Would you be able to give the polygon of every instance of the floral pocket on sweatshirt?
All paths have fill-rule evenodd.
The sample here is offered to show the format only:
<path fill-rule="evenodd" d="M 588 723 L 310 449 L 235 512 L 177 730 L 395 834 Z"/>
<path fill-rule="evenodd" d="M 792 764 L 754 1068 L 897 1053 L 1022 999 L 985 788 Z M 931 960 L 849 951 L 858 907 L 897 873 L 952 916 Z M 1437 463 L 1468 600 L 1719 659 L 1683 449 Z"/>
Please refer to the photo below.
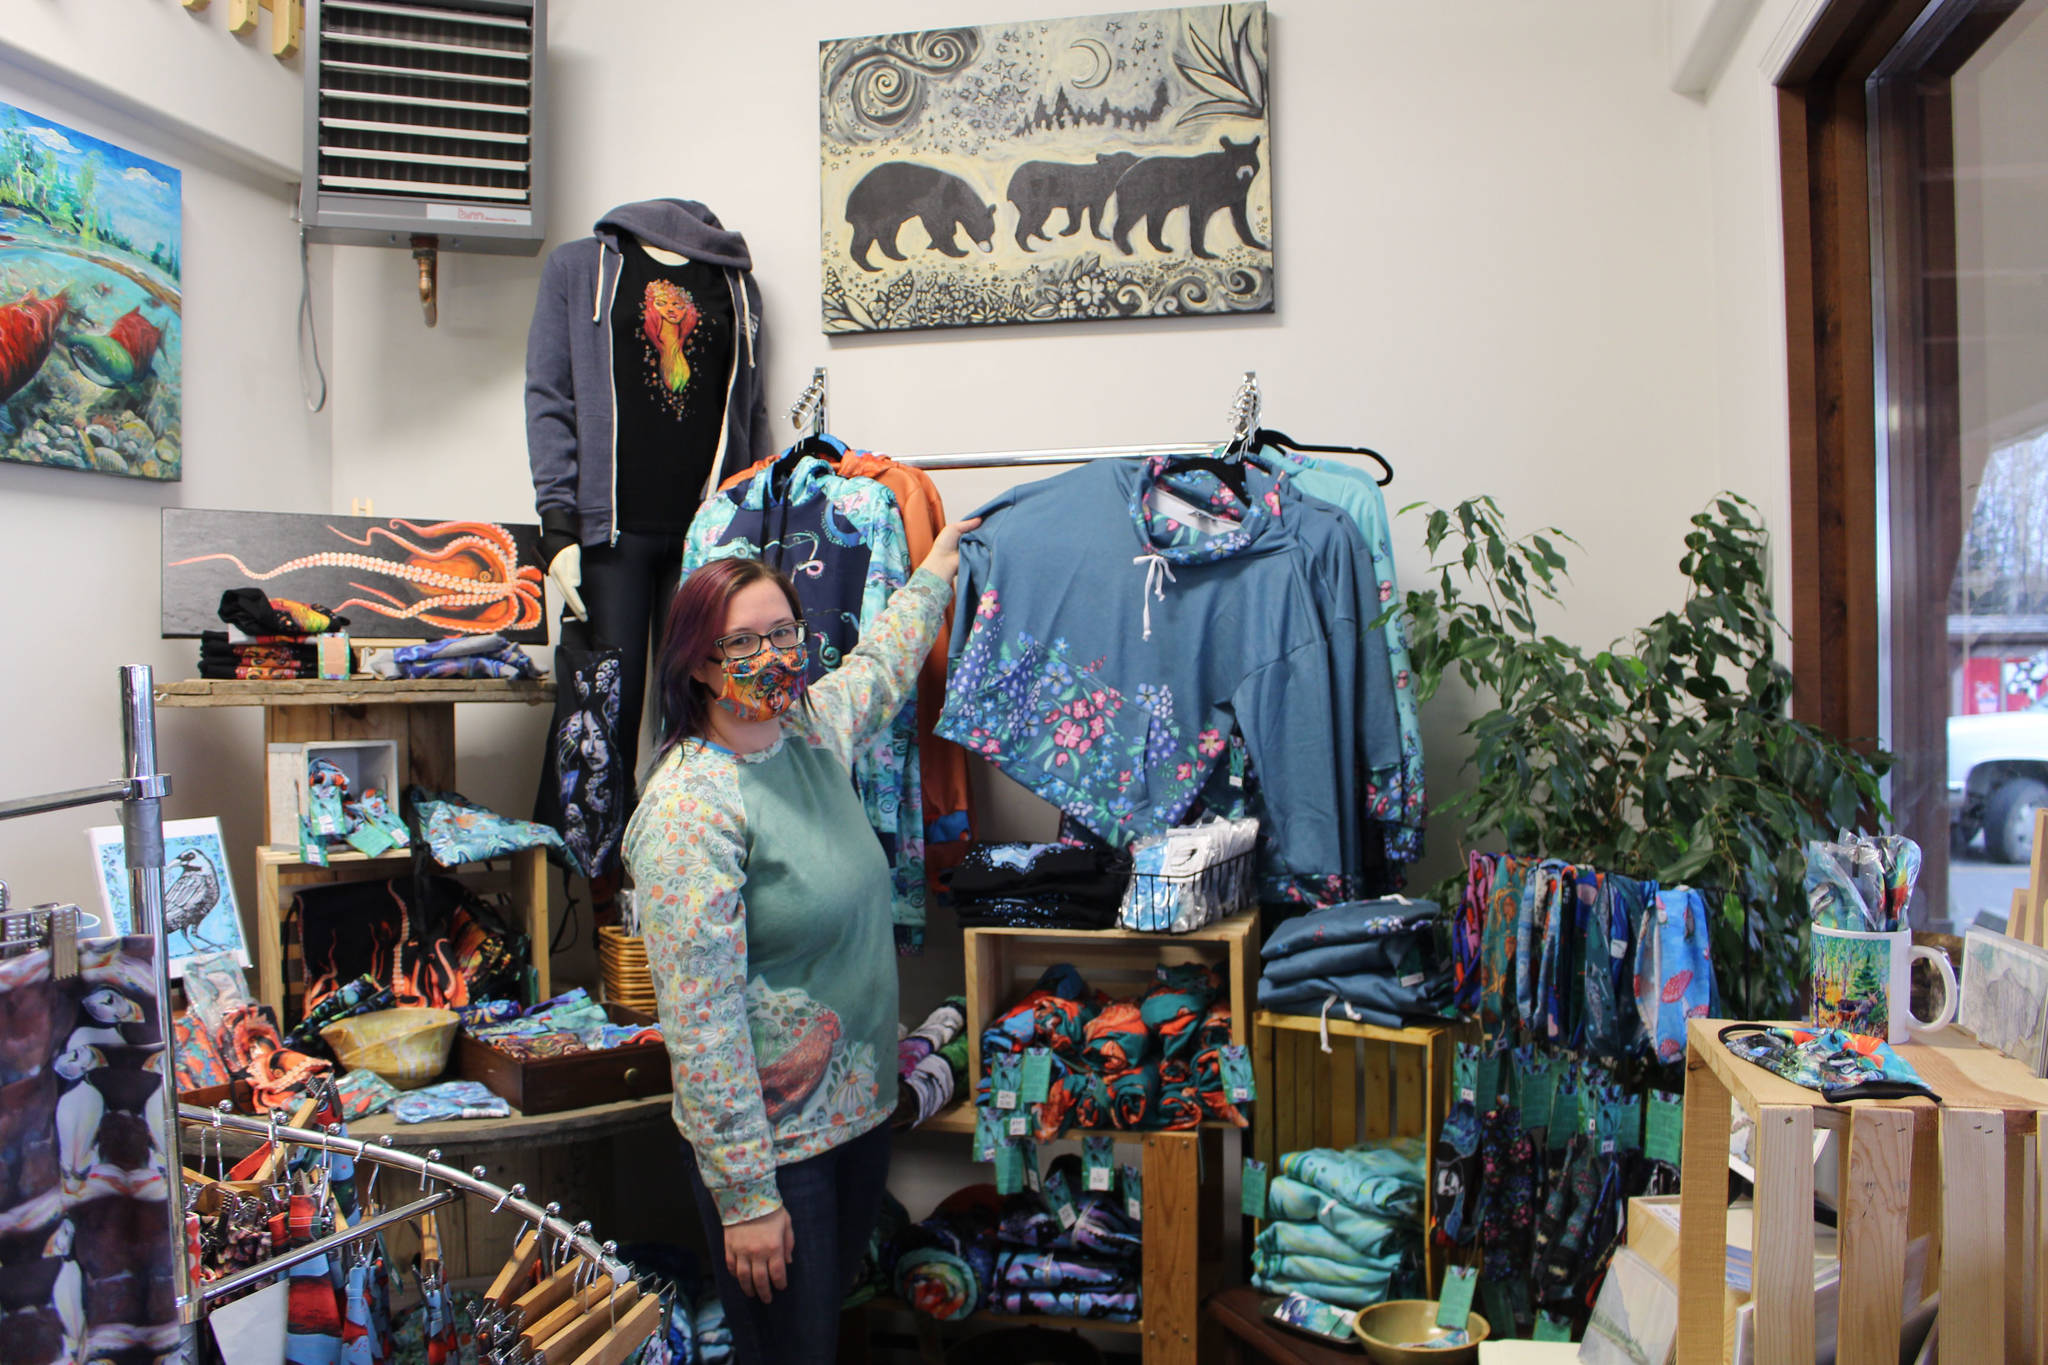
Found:
<path fill-rule="evenodd" d="M 1140 683 L 1132 695 L 1120 691 L 1096 677 L 1104 661 L 1073 661 L 1064 637 L 1045 643 L 1021 632 L 1001 640 L 999 595 L 992 589 L 982 595 L 967 643 L 953 671 L 938 732 L 973 752 L 998 761 L 1035 792 L 1114 843 L 1176 822 L 1192 801 L 1225 741 L 1215 730 L 1185 740 L 1174 718 L 1171 688 Z"/>

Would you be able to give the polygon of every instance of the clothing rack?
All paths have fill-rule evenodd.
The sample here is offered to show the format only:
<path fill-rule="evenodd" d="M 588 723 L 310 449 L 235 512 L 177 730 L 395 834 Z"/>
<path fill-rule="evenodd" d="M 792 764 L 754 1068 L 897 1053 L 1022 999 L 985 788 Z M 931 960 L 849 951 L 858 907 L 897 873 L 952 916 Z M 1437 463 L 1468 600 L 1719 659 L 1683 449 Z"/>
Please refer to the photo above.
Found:
<path fill-rule="evenodd" d="M 558 1247 L 569 1249 L 619 1284 L 630 1278 L 630 1269 L 617 1256 L 616 1242 L 599 1243 L 590 1235 L 588 1222 L 570 1224 L 560 1216 L 560 1204 L 537 1205 L 526 1198 L 523 1184 L 505 1188 L 483 1178 L 483 1165 L 464 1171 L 440 1163 L 438 1148 L 419 1155 L 391 1146 L 389 1137 L 372 1142 L 213 1109 L 180 1104 L 177 1117 L 186 1124 L 236 1132 L 350 1157 L 355 1161 L 402 1170 L 447 1189 L 375 1218 L 238 1274 L 234 1282 L 276 1273 L 315 1252 L 308 1248 L 317 1245 L 323 1250 L 367 1237 L 390 1224 L 412 1218 L 466 1194 L 492 1201 L 491 1212 L 509 1211 L 529 1222 Z M 227 1291 L 209 1285 L 204 1293 L 210 1298 Z"/>
<path fill-rule="evenodd" d="M 161 801 L 171 791 L 170 777 L 158 771 L 151 667 L 126 664 L 119 669 L 125 777 L 95 786 L 0 802 L 0 821 L 113 801 L 119 804 L 132 912 L 131 932 L 153 938 L 154 991 L 164 1051 L 155 1125 L 163 1152 L 175 1153 L 177 1132 L 168 947 L 163 915 L 163 839 Z M 171 1258 L 182 1353 L 189 1354 L 200 1305 L 193 1294 L 187 1260 L 180 1249 Z M 166 1209 L 168 1245 L 176 1249 L 184 1247 L 184 1199 L 179 1161 L 166 1159 Z"/>

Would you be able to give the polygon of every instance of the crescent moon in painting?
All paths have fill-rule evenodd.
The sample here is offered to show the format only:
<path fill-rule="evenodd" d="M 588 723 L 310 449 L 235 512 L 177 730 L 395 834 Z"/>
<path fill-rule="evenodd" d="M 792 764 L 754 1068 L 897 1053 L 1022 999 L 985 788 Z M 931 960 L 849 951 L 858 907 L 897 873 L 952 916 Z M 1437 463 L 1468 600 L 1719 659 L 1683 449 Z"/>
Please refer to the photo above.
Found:
<path fill-rule="evenodd" d="M 1107 46 L 1099 40 L 1090 38 L 1078 41 L 1071 45 L 1072 50 L 1087 53 L 1091 60 L 1093 71 L 1084 78 L 1077 78 L 1072 82 L 1078 89 L 1092 89 L 1100 86 L 1106 81 L 1114 66 Z"/>

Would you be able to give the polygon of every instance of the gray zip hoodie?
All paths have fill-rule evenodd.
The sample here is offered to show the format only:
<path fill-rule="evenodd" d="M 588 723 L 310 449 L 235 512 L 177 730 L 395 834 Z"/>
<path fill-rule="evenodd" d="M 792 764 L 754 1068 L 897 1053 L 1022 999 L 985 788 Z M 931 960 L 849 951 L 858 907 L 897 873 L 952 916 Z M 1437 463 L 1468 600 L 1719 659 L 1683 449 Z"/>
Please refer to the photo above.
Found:
<path fill-rule="evenodd" d="M 736 328 L 733 365 L 719 447 L 712 462 L 711 488 L 759 458 L 756 446 L 769 438 L 756 358 L 761 307 L 747 246 L 741 234 L 723 229 L 716 215 L 702 203 L 680 199 L 660 199 L 618 206 L 598 219 L 592 237 L 565 243 L 551 252 L 544 265 L 528 343 L 525 393 L 529 455 L 546 561 L 570 544 L 596 545 L 616 542 L 614 386 L 610 311 L 622 268 L 621 240 L 630 238 L 723 269 L 732 292 Z"/>

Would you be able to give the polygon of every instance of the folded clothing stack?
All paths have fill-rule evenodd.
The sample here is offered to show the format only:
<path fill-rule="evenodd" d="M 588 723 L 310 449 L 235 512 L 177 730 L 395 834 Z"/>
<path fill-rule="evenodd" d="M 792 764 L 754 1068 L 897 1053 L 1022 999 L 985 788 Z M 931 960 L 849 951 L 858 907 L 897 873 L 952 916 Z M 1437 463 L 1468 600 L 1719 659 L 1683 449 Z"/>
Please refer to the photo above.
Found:
<path fill-rule="evenodd" d="M 956 996 L 948 998 L 915 1030 L 899 1041 L 899 1088 L 898 1115 L 909 1117 L 912 1123 L 924 1123 L 950 1104 L 966 1074 L 965 997 Z"/>
<path fill-rule="evenodd" d="M 1426 1168 L 1425 1149 L 1418 1140 L 1409 1139 L 1342 1150 L 1314 1149 L 1284 1154 L 1267 1190 L 1268 1219 L 1253 1249 L 1253 1285 L 1272 1294 L 1298 1292 L 1345 1308 L 1362 1308 L 1406 1291 L 1406 1279 L 1418 1276 L 1422 1241 L 1422 1201 Z"/>
<path fill-rule="evenodd" d="M 962 925 L 970 927 L 1026 927 L 1094 930 L 1113 927 L 1129 878 L 1128 857 L 1108 848 L 1077 848 L 1059 844 L 979 843 L 970 846 L 959 865 L 941 876 Z"/>
<path fill-rule="evenodd" d="M 659 1026 L 612 1023 L 608 1012 L 580 987 L 520 1012 L 518 1017 L 492 1022 L 465 1021 L 464 1028 L 473 1038 L 503 1053 L 524 1060 L 573 1055 L 629 1045 L 662 1042 Z"/>
<path fill-rule="evenodd" d="M 898 1232 L 886 1251 L 890 1281 L 897 1295 L 914 1310 L 941 1320 L 959 1320 L 986 1306 L 993 1281 L 998 1246 L 996 1233 L 1004 1202 L 993 1185 L 983 1184 L 963 1188 L 940 1203 L 931 1216 Z"/>
<path fill-rule="evenodd" d="M 319 677 L 317 649 L 310 641 L 292 637 L 272 636 L 250 637 L 238 642 L 232 641 L 226 632 L 206 631 L 201 634 L 199 673 L 203 679 L 310 679 Z"/>
<path fill-rule="evenodd" d="M 1158 966 L 1154 985 L 1139 999 L 1114 1000 L 1087 987 L 1071 964 L 1049 967 L 1034 990 L 994 1020 L 983 1033 L 981 1051 L 984 1075 L 978 1083 L 977 1104 L 991 1101 L 989 1073 L 999 1058 L 1012 1059 L 1037 1046 L 1049 1049 L 1051 1079 L 1044 1102 L 1024 1105 L 1035 1117 L 1035 1140 L 1048 1142 L 1071 1128 L 1189 1129 L 1209 1116 L 1243 1126 L 1248 1122 L 1229 1100 L 1222 1078 L 1221 1050 L 1231 1042 L 1231 1017 L 1219 970 L 1197 963 Z"/>
<path fill-rule="evenodd" d="M 344 628 L 348 621 L 324 607 L 269 597 L 259 589 L 245 588 L 224 591 L 218 613 L 227 630 L 202 632 L 199 666 L 202 679 L 307 679 L 319 677 L 317 647 L 310 641 L 312 636 Z"/>
<path fill-rule="evenodd" d="M 389 650 L 365 651 L 365 667 L 383 678 L 539 678 L 541 671 L 524 649 L 496 634 L 458 636 Z"/>
<path fill-rule="evenodd" d="M 1294 918 L 1280 925 L 1261 948 L 1263 966 L 1257 992 L 1259 1007 L 1284 1013 L 1338 1015 L 1349 1020 L 1399 1028 L 1410 1018 L 1440 1018 L 1446 1015 L 1454 988 L 1442 917 L 1434 902 L 1393 897 L 1379 900 L 1348 902 Z"/>
<path fill-rule="evenodd" d="M 1114 1321 L 1135 1321 L 1142 1313 L 1140 1228 L 1126 1213 L 1123 1192 L 1116 1190 L 1082 1192 L 1074 1200 L 1075 1221 L 1065 1228 L 1040 1190 L 1025 1189 L 1007 1198 L 997 1232 L 999 1248 L 988 1306 L 994 1312 L 1087 1318 Z M 1046 1175 L 1046 1189 L 1062 1182 L 1068 1191 L 1083 1189 L 1082 1161 L 1070 1152 L 1053 1162 Z"/>

